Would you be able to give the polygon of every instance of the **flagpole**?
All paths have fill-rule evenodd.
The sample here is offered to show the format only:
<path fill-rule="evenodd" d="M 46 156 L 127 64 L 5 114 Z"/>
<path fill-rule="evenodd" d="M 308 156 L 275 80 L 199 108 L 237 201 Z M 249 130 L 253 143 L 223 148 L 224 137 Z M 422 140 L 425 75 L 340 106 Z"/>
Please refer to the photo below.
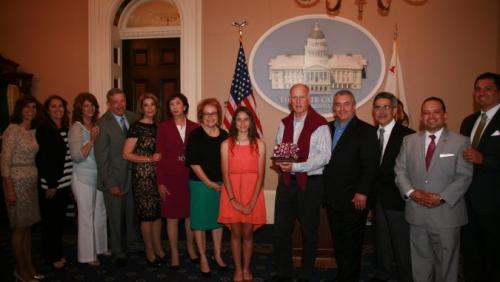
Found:
<path fill-rule="evenodd" d="M 242 39 L 242 31 L 248 24 L 246 20 L 241 22 L 233 22 L 232 25 L 239 33 L 239 48 L 237 57 L 235 70 L 231 86 L 229 98 L 225 105 L 226 110 L 224 114 L 223 123 L 224 128 L 229 129 L 235 110 L 240 106 L 246 106 L 252 113 L 257 130 L 261 138 L 263 135 L 262 126 L 257 111 L 257 107 L 255 98 L 252 87 L 245 56 Z"/>

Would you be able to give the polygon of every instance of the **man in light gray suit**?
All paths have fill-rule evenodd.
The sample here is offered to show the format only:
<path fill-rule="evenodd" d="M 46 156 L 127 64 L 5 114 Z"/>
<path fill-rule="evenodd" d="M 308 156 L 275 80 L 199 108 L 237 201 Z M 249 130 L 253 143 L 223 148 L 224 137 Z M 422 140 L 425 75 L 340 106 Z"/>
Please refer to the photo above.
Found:
<path fill-rule="evenodd" d="M 395 167 L 396 181 L 402 195 L 406 199 L 405 210 L 405 217 L 410 225 L 410 241 L 413 276 L 414 282 L 425 281 L 457 281 L 458 277 L 459 244 L 460 240 L 460 227 L 467 223 L 467 216 L 464 195 L 472 179 L 472 165 L 465 160 L 462 153 L 470 144 L 468 139 L 463 136 L 448 131 L 445 126 L 447 118 L 446 108 L 443 101 L 436 97 L 429 97 L 423 103 L 421 109 L 421 121 L 424 131 L 406 136 L 403 142 L 402 148 L 397 158 Z"/>
<path fill-rule="evenodd" d="M 117 267 L 122 267 L 126 265 L 126 256 L 127 248 L 136 243 L 140 240 L 132 193 L 130 185 L 130 180 L 129 163 L 122 158 L 122 149 L 125 141 L 128 128 L 137 118 L 135 114 L 126 110 L 126 100 L 124 92 L 116 87 L 107 92 L 107 101 L 108 111 L 98 120 L 97 124 L 100 128 L 100 132 L 96 139 L 94 148 L 98 172 L 98 189 L 103 192 L 109 225 L 110 242 L 113 258 Z"/>

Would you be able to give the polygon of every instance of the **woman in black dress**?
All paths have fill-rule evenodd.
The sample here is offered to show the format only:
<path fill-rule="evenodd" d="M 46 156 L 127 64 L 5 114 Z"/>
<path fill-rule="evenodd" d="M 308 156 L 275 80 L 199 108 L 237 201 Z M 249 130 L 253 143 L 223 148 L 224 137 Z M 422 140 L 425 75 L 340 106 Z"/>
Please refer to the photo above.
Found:
<path fill-rule="evenodd" d="M 156 125 L 155 120 L 157 112 L 158 99 L 155 95 L 148 93 L 144 93 L 139 100 L 139 110 L 141 117 L 138 121 L 131 125 L 123 149 L 123 158 L 132 162 L 132 187 L 137 215 L 141 223 L 141 233 L 144 241 L 146 257 L 147 261 L 150 266 L 159 266 L 165 255 L 161 245 L 160 195 L 157 188 L 156 173 L 156 162 L 160 160 L 161 156 L 159 153 L 155 153 L 156 149 Z"/>

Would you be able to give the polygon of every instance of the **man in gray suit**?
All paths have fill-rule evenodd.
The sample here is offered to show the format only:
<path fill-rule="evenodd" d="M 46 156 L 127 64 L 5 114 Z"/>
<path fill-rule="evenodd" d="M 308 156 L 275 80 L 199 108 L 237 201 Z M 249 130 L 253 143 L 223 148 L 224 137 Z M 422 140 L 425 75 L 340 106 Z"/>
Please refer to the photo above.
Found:
<path fill-rule="evenodd" d="M 107 92 L 107 101 L 108 111 L 98 120 L 97 124 L 100 128 L 100 132 L 96 139 L 94 148 L 98 171 L 98 189 L 102 191 L 104 195 L 105 205 L 109 224 L 110 242 L 112 254 L 117 267 L 122 267 L 126 265 L 126 257 L 127 247 L 139 241 L 138 225 L 135 213 L 135 209 L 130 184 L 130 180 L 129 163 L 122 158 L 122 150 L 128 128 L 137 118 L 135 114 L 126 110 L 126 100 L 124 92 L 116 87 Z M 126 234 L 122 234 L 125 229 Z"/>
<path fill-rule="evenodd" d="M 421 121 L 424 131 L 410 135 L 405 137 L 401 150 L 397 158 L 395 167 L 396 181 L 402 195 L 406 199 L 405 212 L 405 217 L 410 225 L 410 241 L 413 278 L 415 282 L 424 281 L 458 281 L 458 268 L 460 233 L 460 227 L 468 222 L 464 195 L 472 179 L 472 165 L 464 159 L 462 151 L 470 145 L 469 140 L 463 136 L 448 131 L 445 126 L 447 118 L 446 108 L 443 101 L 436 97 L 429 97 L 423 103 L 421 109 Z"/>

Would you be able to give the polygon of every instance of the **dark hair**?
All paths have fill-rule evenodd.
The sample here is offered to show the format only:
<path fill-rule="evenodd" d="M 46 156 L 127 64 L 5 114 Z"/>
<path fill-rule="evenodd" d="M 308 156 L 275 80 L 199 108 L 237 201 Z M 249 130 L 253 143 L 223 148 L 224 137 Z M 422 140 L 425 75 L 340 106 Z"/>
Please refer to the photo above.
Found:
<path fill-rule="evenodd" d="M 474 87 L 476 85 L 479 80 L 487 79 L 491 79 L 499 90 L 500 90 L 500 75 L 496 73 L 488 72 L 482 74 L 477 77 L 474 83 Z"/>
<path fill-rule="evenodd" d="M 231 123 L 228 134 L 231 141 L 230 147 L 231 151 L 232 151 L 238 135 L 238 131 L 236 127 L 236 120 L 239 113 L 243 112 L 247 114 L 250 122 L 248 130 L 248 137 L 253 150 L 257 149 L 258 152 L 257 140 L 259 137 L 259 133 L 258 133 L 255 121 L 253 114 L 250 109 L 244 106 L 239 106 L 235 111 Z"/>
<path fill-rule="evenodd" d="M 115 95 L 116 94 L 122 94 L 124 95 L 123 89 L 122 91 L 120 88 L 112 88 L 107 92 L 106 97 L 108 102 L 109 101 L 111 97 Z"/>
<path fill-rule="evenodd" d="M 42 119 L 42 107 L 41 105 L 36 98 L 30 95 L 23 95 L 16 101 L 13 113 L 10 119 L 11 123 L 16 124 L 20 124 L 23 122 L 23 118 L 22 113 L 23 109 L 29 105 L 29 104 L 34 103 L 36 108 L 36 114 L 32 121 L 31 120 L 30 129 L 36 128 L 38 124 Z"/>
<path fill-rule="evenodd" d="M 373 106 L 374 106 L 376 101 L 380 99 L 386 99 L 390 100 L 392 108 L 396 108 L 398 104 L 398 100 L 392 93 L 388 92 L 379 92 L 375 97 L 373 101 Z"/>
<path fill-rule="evenodd" d="M 138 101 L 137 105 L 139 106 L 137 108 L 138 114 L 142 117 L 140 118 L 144 117 L 143 104 L 146 99 L 152 99 L 157 108 L 157 111 L 154 117 L 152 118 L 155 120 L 158 113 L 159 103 L 157 96 L 151 93 L 142 93 L 139 98 Z"/>
<path fill-rule="evenodd" d="M 83 104 L 87 101 L 91 103 L 95 108 L 95 112 L 93 117 L 92 118 L 92 123 L 95 123 L 99 114 L 99 106 L 97 100 L 94 95 L 88 92 L 83 92 L 79 94 L 78 95 L 74 100 L 73 107 L 72 122 L 79 122 L 83 123 L 83 114 L 82 112 L 83 108 Z"/>
<path fill-rule="evenodd" d="M 426 98 L 422 103 L 422 105 L 429 101 L 438 101 L 436 102 L 440 103 L 444 113 L 446 113 L 446 107 L 444 102 L 441 98 L 433 96 Z"/>
<path fill-rule="evenodd" d="M 51 125 L 51 126 L 56 127 L 54 123 L 50 117 L 48 113 L 49 111 L 50 103 L 54 100 L 60 100 L 63 105 L 64 111 L 63 117 L 61 123 L 61 128 L 68 128 L 69 126 L 69 112 L 67 106 L 67 101 L 60 96 L 58 95 L 50 95 L 45 101 L 43 105 L 45 117 L 45 122 L 46 122 Z"/>
<path fill-rule="evenodd" d="M 407 113 L 406 113 L 404 109 L 404 105 L 398 98 L 397 101 L 397 105 L 396 118 L 396 122 L 400 124 L 405 126 L 409 126 L 409 117 Z"/>
<path fill-rule="evenodd" d="M 189 105 L 187 97 L 184 94 L 180 93 L 174 93 L 167 98 L 166 103 L 166 114 L 167 118 L 172 118 L 172 114 L 169 106 L 170 102 L 176 98 L 180 99 L 183 104 L 185 107 L 184 111 L 184 115 L 187 115 L 189 109 Z"/>
<path fill-rule="evenodd" d="M 217 110 L 218 126 L 220 126 L 222 122 L 222 108 L 220 104 L 217 99 L 213 98 L 206 98 L 199 102 L 197 106 L 197 114 L 198 122 L 201 124 L 203 117 L 203 110 L 205 106 L 210 105 L 216 108 Z"/>
<path fill-rule="evenodd" d="M 342 96 L 345 95 L 350 96 L 353 102 L 354 107 L 356 104 L 356 100 L 354 95 L 351 91 L 344 89 L 338 91 L 334 94 L 334 98 L 338 96 Z"/>

